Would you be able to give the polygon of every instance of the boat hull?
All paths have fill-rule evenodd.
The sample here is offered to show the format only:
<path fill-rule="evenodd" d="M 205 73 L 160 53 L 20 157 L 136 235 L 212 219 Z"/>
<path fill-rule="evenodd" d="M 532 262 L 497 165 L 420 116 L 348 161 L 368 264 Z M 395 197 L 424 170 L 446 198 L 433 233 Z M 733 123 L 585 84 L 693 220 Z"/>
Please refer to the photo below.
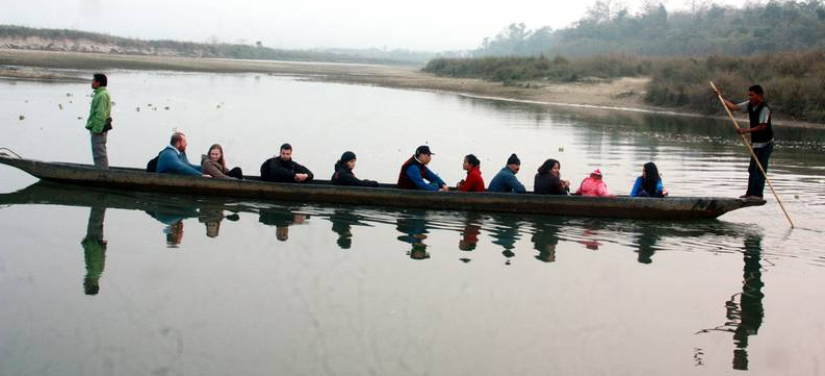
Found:
<path fill-rule="evenodd" d="M 15 167 L 43 180 L 61 183 L 102 188 L 181 194 L 188 194 L 266 200 L 288 201 L 300 203 L 322 203 L 419 208 L 442 210 L 462 210 L 572 216 L 643 219 L 688 220 L 716 218 L 727 212 L 745 207 L 764 205 L 766 201 L 708 197 L 635 198 L 627 197 L 612 198 L 524 194 L 437 192 L 402 190 L 386 185 L 376 188 L 335 186 L 326 182 L 315 182 L 311 184 L 295 184 L 263 182 L 254 177 L 246 180 L 220 179 L 150 173 L 138 169 L 122 168 L 98 169 L 92 166 L 66 163 L 43 162 L 34 160 L 0 157 L 0 163 Z"/>

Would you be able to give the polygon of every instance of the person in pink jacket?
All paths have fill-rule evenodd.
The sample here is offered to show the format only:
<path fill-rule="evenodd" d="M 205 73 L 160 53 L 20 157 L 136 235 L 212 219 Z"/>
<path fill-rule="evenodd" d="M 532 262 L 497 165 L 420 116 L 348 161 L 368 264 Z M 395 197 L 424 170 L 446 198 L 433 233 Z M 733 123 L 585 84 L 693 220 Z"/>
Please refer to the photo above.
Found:
<path fill-rule="evenodd" d="M 599 168 L 590 173 L 590 177 L 584 179 L 575 194 L 583 196 L 610 197 L 617 197 L 614 195 L 610 194 L 605 183 L 602 179 L 602 174 Z"/>

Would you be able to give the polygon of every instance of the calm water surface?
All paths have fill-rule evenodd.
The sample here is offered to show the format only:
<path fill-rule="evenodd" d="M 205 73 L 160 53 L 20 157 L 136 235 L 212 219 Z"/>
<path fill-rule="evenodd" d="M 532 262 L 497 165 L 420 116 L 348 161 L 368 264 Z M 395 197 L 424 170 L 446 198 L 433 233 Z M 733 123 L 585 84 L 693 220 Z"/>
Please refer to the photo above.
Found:
<path fill-rule="evenodd" d="M 825 372 L 825 292 L 825 252 L 821 247 L 825 217 L 825 131 L 777 127 L 778 146 L 771 161 L 771 176 L 799 228 L 791 232 L 773 197 L 766 206 L 735 211 L 713 221 L 685 222 L 634 221 L 258 202 L 51 186 L 3 165 L 0 172 L 0 375 L 223 374 L 447 374 L 677 375 L 686 374 L 816 375 Z M 673 196 L 737 196 L 745 192 L 747 157 L 728 123 L 712 120 L 588 109 L 554 108 L 470 99 L 451 95 L 310 82 L 289 76 L 110 72 L 115 128 L 109 138 L 110 164 L 141 167 L 163 147 L 173 129 L 188 133 L 190 160 L 195 161 L 213 142 L 223 144 L 229 162 L 252 174 L 285 141 L 294 145 L 294 158 L 325 179 L 343 150 L 357 152 L 359 177 L 394 182 L 398 167 L 418 145 L 428 143 L 436 154 L 431 167 L 451 184 L 462 179 L 462 155 L 476 153 L 488 182 L 513 151 L 523 160 L 520 178 L 530 189 L 534 171 L 546 157 L 561 160 L 563 177 L 576 184 L 594 168 L 601 168 L 611 191 L 627 195 L 644 162 L 656 161 Z M 83 130 L 90 90 L 87 84 L 51 84 L 0 81 L 0 144 L 30 158 L 91 163 L 87 133 Z"/>

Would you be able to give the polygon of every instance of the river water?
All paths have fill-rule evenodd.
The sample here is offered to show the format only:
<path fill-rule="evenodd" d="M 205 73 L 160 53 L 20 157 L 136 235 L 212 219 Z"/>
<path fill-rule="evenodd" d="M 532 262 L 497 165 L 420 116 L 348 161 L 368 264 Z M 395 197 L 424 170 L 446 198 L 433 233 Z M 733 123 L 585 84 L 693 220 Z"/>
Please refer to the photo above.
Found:
<path fill-rule="evenodd" d="M 825 253 L 821 246 L 825 216 L 825 131 L 776 127 L 778 143 L 769 172 L 798 228 L 791 231 L 773 196 L 765 206 L 738 210 L 713 221 L 677 222 L 615 220 L 244 201 L 75 188 L 45 184 L 17 170 L 0 165 L 0 375 L 223 374 L 418 374 L 457 374 L 670 375 L 695 374 L 814 375 L 823 373 L 825 348 Z M 746 188 L 747 155 L 728 123 L 717 120 L 571 107 L 548 107 L 474 99 L 455 95 L 305 81 L 299 77 L 127 72 L 109 73 L 115 129 L 108 135 L 111 165 L 141 167 L 163 147 L 174 129 L 188 133 L 190 160 L 195 161 L 213 143 L 222 143 L 229 163 L 251 174 L 286 141 L 294 146 L 293 158 L 326 179 L 343 150 L 356 151 L 358 176 L 393 183 L 400 165 L 419 144 L 428 144 L 436 154 L 430 167 L 451 184 L 462 178 L 462 156 L 476 153 L 488 183 L 513 151 L 522 159 L 521 180 L 531 189 L 534 171 L 546 157 L 561 160 L 562 176 L 576 184 L 596 167 L 601 169 L 611 192 L 627 195 L 644 162 L 655 160 L 673 196 L 740 196 Z M 0 145 L 34 159 L 91 163 L 87 134 L 83 128 L 90 95 L 89 85 L 0 81 Z"/>

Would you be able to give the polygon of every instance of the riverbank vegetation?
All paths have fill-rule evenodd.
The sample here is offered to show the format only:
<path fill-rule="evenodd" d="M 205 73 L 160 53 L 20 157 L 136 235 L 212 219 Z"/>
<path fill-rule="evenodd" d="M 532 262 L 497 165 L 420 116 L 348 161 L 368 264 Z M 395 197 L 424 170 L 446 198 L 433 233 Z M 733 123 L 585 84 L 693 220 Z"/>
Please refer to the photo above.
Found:
<path fill-rule="evenodd" d="M 718 113 L 719 106 L 709 89 L 708 81 L 713 80 L 732 98 L 744 98 L 744 89 L 754 83 L 762 83 L 775 112 L 796 120 L 825 123 L 825 6 L 821 0 L 754 3 L 741 8 L 712 5 L 695 5 L 683 11 L 669 12 L 664 5 L 648 1 L 640 13 L 632 15 L 613 0 L 599 0 L 575 26 L 555 31 L 547 27 L 529 31 L 523 24 L 514 24 L 492 39 L 485 39 L 481 46 L 470 54 L 472 58 L 454 59 L 442 58 L 431 60 L 423 70 L 441 76 L 481 79 L 529 88 L 560 82 L 580 82 L 627 77 L 650 77 L 644 99 L 646 104 L 703 113 Z"/>

